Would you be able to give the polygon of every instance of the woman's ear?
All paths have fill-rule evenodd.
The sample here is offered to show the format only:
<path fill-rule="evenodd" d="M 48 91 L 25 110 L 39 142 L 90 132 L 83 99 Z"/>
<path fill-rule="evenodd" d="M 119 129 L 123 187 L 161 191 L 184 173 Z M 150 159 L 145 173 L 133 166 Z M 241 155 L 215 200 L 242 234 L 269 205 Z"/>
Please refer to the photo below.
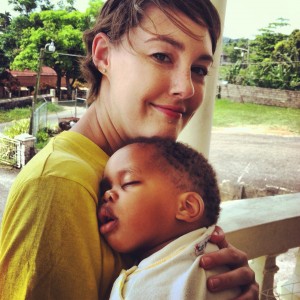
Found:
<path fill-rule="evenodd" d="M 97 34 L 94 38 L 92 46 L 92 56 L 94 64 L 101 73 L 105 73 L 107 69 L 109 60 L 109 48 L 110 42 L 108 37 L 104 32 L 103 34 L 102 32 Z"/>
<path fill-rule="evenodd" d="M 179 220 L 184 221 L 189 223 L 197 221 L 203 216 L 205 207 L 204 204 L 202 197 L 197 193 L 195 192 L 188 192 L 181 194 L 179 197 L 178 208 L 176 216 L 176 219 Z"/>

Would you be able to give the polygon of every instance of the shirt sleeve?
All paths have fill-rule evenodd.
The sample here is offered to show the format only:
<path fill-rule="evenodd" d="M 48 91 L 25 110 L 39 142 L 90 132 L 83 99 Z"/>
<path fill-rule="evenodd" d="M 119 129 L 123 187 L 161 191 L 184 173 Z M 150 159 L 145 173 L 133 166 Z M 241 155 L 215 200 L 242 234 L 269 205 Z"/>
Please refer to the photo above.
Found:
<path fill-rule="evenodd" d="M 108 294 L 113 281 L 122 267 L 121 258 L 113 252 L 99 235 L 96 214 L 96 202 L 86 189 L 77 182 L 57 177 L 47 176 L 23 183 L 20 187 L 14 186 L 9 197 L 2 224 L 0 240 L 0 299 L 18 300 L 23 299 L 62 299 L 66 300 L 87 299 L 104 299 L 106 294 Z"/>

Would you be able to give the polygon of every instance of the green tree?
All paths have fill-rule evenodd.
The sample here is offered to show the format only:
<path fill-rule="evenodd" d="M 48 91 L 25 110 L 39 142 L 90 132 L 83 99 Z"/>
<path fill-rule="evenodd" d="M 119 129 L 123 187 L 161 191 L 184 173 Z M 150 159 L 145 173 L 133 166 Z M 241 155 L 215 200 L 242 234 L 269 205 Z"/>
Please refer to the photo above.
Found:
<path fill-rule="evenodd" d="M 286 39 L 279 42 L 275 45 L 274 50 L 271 57 L 271 59 L 280 63 L 281 71 L 285 76 L 283 85 L 289 85 L 293 88 L 300 89 L 300 62 L 299 64 L 300 58 L 300 30 L 296 29 Z"/>
<path fill-rule="evenodd" d="M 34 70 L 37 70 L 39 58 L 39 50 L 52 40 L 54 40 L 56 46 L 57 52 L 51 54 L 45 53 L 44 64 L 51 67 L 57 72 L 58 76 L 57 89 L 60 89 L 62 76 L 66 76 L 67 80 L 68 91 L 70 91 L 74 80 L 81 77 L 79 65 L 78 57 L 58 55 L 62 53 L 80 55 L 84 55 L 84 47 L 82 41 L 82 32 L 88 28 L 90 28 L 95 20 L 99 10 L 103 4 L 103 0 L 91 0 L 89 8 L 83 13 L 74 10 L 74 0 L 61 0 L 56 7 L 64 8 L 60 10 L 43 11 L 45 9 L 54 7 L 50 0 L 10 0 L 11 4 L 15 5 L 15 10 L 21 12 L 19 16 L 10 19 L 8 14 L 4 14 L 0 15 L 0 31 L 3 31 L 0 35 L 0 61 L 2 69 L 10 68 L 22 70 L 26 68 Z"/>
<path fill-rule="evenodd" d="M 74 2 L 76 1 L 73 0 L 60 0 L 58 3 L 59 10 L 65 10 L 69 12 L 74 11 L 76 10 L 74 6 Z"/>
<path fill-rule="evenodd" d="M 89 6 L 86 11 L 86 12 L 91 18 L 92 25 L 95 21 L 97 16 L 98 16 L 99 11 L 103 5 L 104 4 L 104 0 L 90 0 L 89 2 Z"/>
<path fill-rule="evenodd" d="M 244 85 L 252 85 L 269 88 L 273 88 L 299 90 L 300 88 L 299 76 L 300 72 L 299 62 L 300 56 L 300 30 L 295 30 L 289 35 L 278 33 L 278 29 L 287 24 L 285 19 L 279 19 L 279 21 L 272 23 L 266 28 L 261 30 L 261 34 L 257 35 L 255 39 L 250 42 L 250 64 L 243 64 L 239 61 L 229 69 L 226 73 L 225 79 L 232 83 Z M 231 43 L 231 47 L 238 47 Z M 246 49 L 246 47 L 240 47 Z"/>
<path fill-rule="evenodd" d="M 61 78 L 66 75 L 69 79 L 67 83 L 68 89 L 70 91 L 72 82 L 70 78 L 74 80 L 80 76 L 79 69 L 79 63 L 76 57 L 58 54 L 63 53 L 77 55 L 84 55 L 84 48 L 82 40 L 82 32 L 87 29 L 90 22 L 89 16 L 84 13 L 76 11 L 69 13 L 66 11 L 43 11 L 39 13 L 32 13 L 29 18 L 30 25 L 22 31 L 22 37 L 19 45 L 20 51 L 11 65 L 12 69 L 22 70 L 26 68 L 33 70 L 37 70 L 38 66 L 40 49 L 52 40 L 54 40 L 57 52 L 51 53 L 45 53 L 44 60 L 44 64 L 53 68 L 57 73 L 57 89 L 60 90 L 61 84 Z"/>
<path fill-rule="evenodd" d="M 287 38 L 287 35 L 283 34 L 279 32 L 280 28 L 284 27 L 288 25 L 287 20 L 280 18 L 275 22 L 271 23 L 265 28 L 260 29 L 260 34 L 256 36 L 256 37 L 251 44 L 251 61 L 257 62 L 261 62 L 271 57 L 271 55 L 274 50 L 277 43 Z"/>
<path fill-rule="evenodd" d="M 19 16 L 14 18 L 13 17 L 9 25 L 3 29 L 2 34 L 0 34 L 0 52 L 4 54 L 1 60 L 5 61 L 5 65 L 1 65 L 7 68 L 9 67 L 9 66 L 13 61 L 19 52 L 20 42 L 23 36 L 22 33 L 24 28 L 26 28 L 30 24 L 28 16 L 22 15 Z"/>
<path fill-rule="evenodd" d="M 54 4 L 52 4 L 50 0 L 9 0 L 8 3 L 12 5 L 13 5 L 13 10 L 22 14 L 28 15 L 39 8 L 41 10 L 49 10 L 54 9 Z"/>
<path fill-rule="evenodd" d="M 239 61 L 242 61 L 245 57 L 246 56 L 242 57 L 241 53 L 243 53 L 238 49 L 234 49 L 237 48 L 248 49 L 250 45 L 249 46 L 250 41 L 247 39 L 244 38 L 240 39 L 230 39 L 224 42 L 223 47 L 223 53 L 227 55 L 229 58 L 230 62 L 235 63 Z"/>
<path fill-rule="evenodd" d="M 5 31 L 10 24 L 12 19 L 11 14 L 8 12 L 4 12 L 6 13 L 0 13 L 0 32 L 5 32 Z"/>

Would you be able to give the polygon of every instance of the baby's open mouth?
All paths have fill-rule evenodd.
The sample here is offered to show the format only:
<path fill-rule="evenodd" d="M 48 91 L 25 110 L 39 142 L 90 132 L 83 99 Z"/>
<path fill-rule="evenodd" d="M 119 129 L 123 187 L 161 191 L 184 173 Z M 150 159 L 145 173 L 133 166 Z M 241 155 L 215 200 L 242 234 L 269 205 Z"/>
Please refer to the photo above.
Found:
<path fill-rule="evenodd" d="M 100 209 L 99 215 L 98 215 L 100 223 L 100 231 L 102 234 L 106 234 L 110 232 L 116 227 L 118 219 L 115 217 L 111 209 L 107 206 L 103 205 Z"/>

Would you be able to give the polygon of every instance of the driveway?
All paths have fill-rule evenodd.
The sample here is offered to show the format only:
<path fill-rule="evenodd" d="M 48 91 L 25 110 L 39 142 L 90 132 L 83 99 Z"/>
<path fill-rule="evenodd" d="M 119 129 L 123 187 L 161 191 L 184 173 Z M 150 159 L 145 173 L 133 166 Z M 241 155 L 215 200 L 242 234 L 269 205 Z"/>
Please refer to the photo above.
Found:
<path fill-rule="evenodd" d="M 261 189 L 268 187 L 274 189 L 279 188 L 288 192 L 294 191 L 300 193 L 300 136 L 293 136 L 280 133 L 280 135 L 276 134 L 254 133 L 253 130 L 242 130 L 214 129 L 212 135 L 210 157 L 209 159 L 215 168 L 220 182 L 224 180 L 228 180 L 233 183 L 238 184 L 242 183 Z"/>

